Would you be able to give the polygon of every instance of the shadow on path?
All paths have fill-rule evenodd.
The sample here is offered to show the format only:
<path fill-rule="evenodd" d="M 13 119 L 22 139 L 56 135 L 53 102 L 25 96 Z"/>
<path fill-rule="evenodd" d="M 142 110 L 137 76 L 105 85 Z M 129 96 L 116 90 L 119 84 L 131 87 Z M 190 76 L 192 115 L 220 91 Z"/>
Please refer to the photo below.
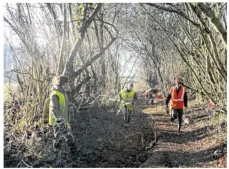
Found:
<path fill-rule="evenodd" d="M 186 143 L 200 140 L 206 137 L 207 137 L 208 129 L 208 127 L 207 126 L 188 132 L 182 132 L 179 134 L 175 131 L 171 131 L 165 130 L 167 131 L 161 131 L 160 138 L 163 142 L 171 142 L 180 144 L 184 144 Z"/>
<path fill-rule="evenodd" d="M 213 152 L 223 146 L 221 145 L 201 151 L 195 152 L 191 152 L 171 151 L 155 151 L 151 158 L 150 158 L 140 167 L 145 168 L 154 167 L 158 166 L 163 167 L 203 167 L 203 165 L 201 164 L 208 162 L 213 161 L 213 155 L 212 157 Z"/>

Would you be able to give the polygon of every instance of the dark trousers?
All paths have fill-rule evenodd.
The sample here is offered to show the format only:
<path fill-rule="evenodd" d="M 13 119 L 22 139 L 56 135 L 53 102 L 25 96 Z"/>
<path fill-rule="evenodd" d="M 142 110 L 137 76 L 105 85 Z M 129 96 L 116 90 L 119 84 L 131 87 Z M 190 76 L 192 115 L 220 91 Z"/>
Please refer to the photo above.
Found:
<path fill-rule="evenodd" d="M 182 124 L 183 109 L 172 109 L 171 112 L 172 110 L 171 115 L 171 121 L 173 121 L 173 120 L 178 118 L 178 131 L 180 131 Z"/>
<path fill-rule="evenodd" d="M 132 112 L 130 109 L 129 111 L 127 106 L 125 106 L 125 108 L 124 112 L 125 110 L 124 115 L 124 121 L 128 123 L 130 122 L 130 115 Z M 129 114 L 128 116 L 127 112 L 128 110 Z"/>

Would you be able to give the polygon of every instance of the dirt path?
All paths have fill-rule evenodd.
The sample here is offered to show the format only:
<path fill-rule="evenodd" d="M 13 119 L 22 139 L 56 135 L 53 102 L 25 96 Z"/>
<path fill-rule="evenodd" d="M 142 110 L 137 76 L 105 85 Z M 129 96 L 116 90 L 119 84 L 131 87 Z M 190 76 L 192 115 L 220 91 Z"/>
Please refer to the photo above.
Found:
<path fill-rule="evenodd" d="M 140 108 L 131 115 L 131 120 L 129 126 L 124 126 L 124 115 L 120 113 L 121 114 L 116 115 L 117 111 L 109 111 L 102 109 L 82 112 L 77 114 L 72 118 L 76 120 L 73 123 L 73 133 L 75 137 L 75 144 L 77 148 L 75 152 L 72 156 L 73 160 L 73 164 L 69 164 L 69 167 L 75 167 L 92 168 L 97 167 L 106 168 L 119 167 L 117 168 L 126 167 L 138 167 L 148 159 L 149 154 L 145 147 L 149 146 L 150 142 L 154 139 L 154 133 L 152 129 L 152 120 L 150 115 L 142 113 Z M 142 106 L 143 100 L 139 100 L 139 104 L 138 105 Z"/>
<path fill-rule="evenodd" d="M 193 106 L 190 110 L 185 116 L 193 119 L 193 123 L 186 125 L 182 125 L 182 132 L 179 134 L 177 131 L 177 123 L 170 122 L 170 117 L 162 112 L 158 111 L 154 108 L 149 109 L 145 109 L 144 112 L 152 115 L 156 123 L 158 134 L 158 140 L 157 144 L 151 151 L 151 157 L 146 160 L 147 161 L 140 166 L 145 168 L 158 167 L 219 167 L 220 163 L 218 160 L 214 160 L 212 155 L 215 150 L 222 146 L 224 139 L 220 135 L 216 134 L 212 128 L 208 126 L 207 120 L 209 119 L 203 108 L 200 106 Z"/>
<path fill-rule="evenodd" d="M 123 114 L 116 115 L 117 111 L 110 108 L 107 109 L 99 108 L 90 109 L 73 114 L 72 129 L 72 133 L 75 139 L 74 143 L 76 147 L 70 151 L 72 152 L 61 158 L 62 165 L 56 165 L 56 153 L 45 151 L 43 153 L 47 153 L 46 157 L 39 160 L 35 163 L 33 158 L 27 158 L 25 162 L 34 167 L 46 167 L 44 168 L 55 167 L 84 168 L 120 168 L 124 167 L 129 168 L 148 167 L 146 168 L 157 167 L 217 167 L 222 166 L 219 160 L 213 160 L 212 153 L 222 145 L 225 139 L 226 127 L 224 126 L 221 134 L 216 133 L 215 127 L 209 126 L 209 117 L 204 110 L 204 107 L 199 105 L 191 106 L 190 111 L 186 113 L 186 117 L 193 119 L 193 123 L 188 125 L 183 126 L 181 134 L 177 134 L 177 124 L 170 122 L 169 115 L 165 115 L 163 109 L 159 109 L 161 105 L 156 105 L 152 108 L 146 108 L 144 101 L 144 95 L 139 95 L 138 108 L 136 112 L 131 115 L 131 121 L 129 126 L 124 126 Z M 12 156 L 12 154 L 5 154 L 5 167 L 14 167 L 20 164 L 20 168 L 26 165 L 18 163 L 20 159 Z M 39 144 L 45 150 L 52 150 L 52 138 L 48 135 L 43 135 Z M 158 141 L 154 147 L 152 143 L 156 138 Z M 155 126 L 157 135 L 155 138 Z M 19 150 L 17 148 L 13 154 Z"/>

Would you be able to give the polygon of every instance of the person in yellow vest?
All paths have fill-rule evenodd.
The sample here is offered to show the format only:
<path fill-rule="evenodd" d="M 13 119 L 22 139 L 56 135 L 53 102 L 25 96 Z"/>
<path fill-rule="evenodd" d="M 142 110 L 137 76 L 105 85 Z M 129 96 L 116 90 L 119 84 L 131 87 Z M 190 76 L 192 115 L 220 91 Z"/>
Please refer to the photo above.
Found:
<path fill-rule="evenodd" d="M 135 92 L 133 89 L 133 83 L 128 83 L 127 86 L 127 88 L 122 90 L 119 94 L 120 102 L 130 102 L 131 104 L 132 105 L 128 106 L 130 114 L 132 111 L 133 113 L 134 107 L 134 103 L 136 102 L 137 98 L 136 90 Z M 127 120 L 129 124 L 130 119 L 130 115 Z M 125 117 L 126 118 L 128 118 L 124 116 L 124 120 L 126 121 Z"/>
<path fill-rule="evenodd" d="M 68 81 L 68 77 L 64 76 L 55 76 L 53 80 L 53 87 L 50 96 L 49 115 L 49 125 L 53 126 L 55 122 L 63 119 L 68 127 L 68 128 L 72 127 L 70 125 L 70 116 L 68 110 L 68 100 L 67 96 L 65 92 L 65 88 L 67 87 Z"/>
<path fill-rule="evenodd" d="M 168 95 L 167 96 L 165 104 L 167 110 L 168 108 L 169 110 L 168 105 L 171 100 L 170 106 L 171 118 L 172 123 L 178 116 L 178 132 L 180 132 L 182 123 L 182 119 L 184 106 L 187 107 L 187 100 L 188 102 L 186 90 L 182 85 L 181 79 L 179 78 L 177 78 L 175 82 L 175 84 L 176 86 L 171 88 Z"/>

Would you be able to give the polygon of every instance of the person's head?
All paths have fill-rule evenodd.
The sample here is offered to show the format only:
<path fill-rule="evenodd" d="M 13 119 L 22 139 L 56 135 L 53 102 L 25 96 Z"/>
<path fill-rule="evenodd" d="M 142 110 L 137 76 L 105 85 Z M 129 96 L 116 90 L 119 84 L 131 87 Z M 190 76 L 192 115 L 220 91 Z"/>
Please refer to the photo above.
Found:
<path fill-rule="evenodd" d="M 133 88 L 133 83 L 128 83 L 127 86 L 127 90 L 132 90 Z"/>
<path fill-rule="evenodd" d="M 176 87 L 178 88 L 182 86 L 182 80 L 180 78 L 176 78 L 175 83 Z"/>
<path fill-rule="evenodd" d="M 61 76 L 63 75 L 59 76 L 55 76 L 53 80 L 53 84 L 56 85 L 58 85 L 64 88 L 65 88 L 68 83 L 68 77 L 66 76 Z"/>

